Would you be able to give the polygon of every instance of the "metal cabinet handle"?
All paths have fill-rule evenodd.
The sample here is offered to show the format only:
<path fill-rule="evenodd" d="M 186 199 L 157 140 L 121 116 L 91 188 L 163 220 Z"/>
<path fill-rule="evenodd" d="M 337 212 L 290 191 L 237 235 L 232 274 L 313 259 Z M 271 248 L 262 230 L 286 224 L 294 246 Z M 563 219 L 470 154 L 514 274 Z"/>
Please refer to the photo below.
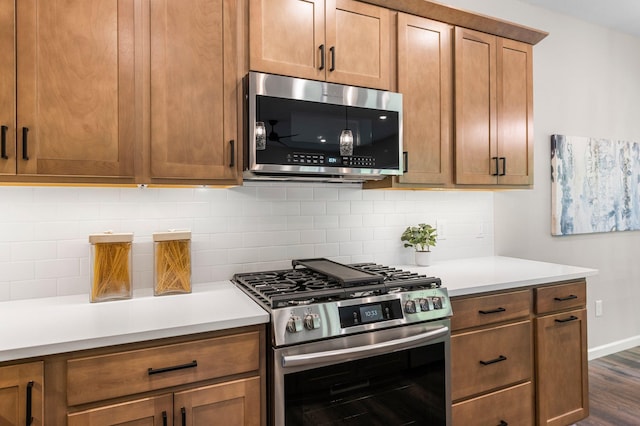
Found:
<path fill-rule="evenodd" d="M 34 381 L 29 381 L 27 385 L 26 392 L 26 420 L 25 422 L 26 426 L 30 426 L 31 425 L 33 421 L 32 410 L 32 395 L 34 383 Z"/>
<path fill-rule="evenodd" d="M 28 134 L 29 130 L 27 127 L 23 127 L 22 132 L 22 156 L 23 160 L 29 160 L 28 151 Z"/>
<path fill-rule="evenodd" d="M 555 322 L 560 323 L 564 323 L 569 322 L 580 319 L 572 314 L 570 317 L 563 319 L 555 319 Z"/>
<path fill-rule="evenodd" d="M 572 295 L 574 294 L 564 297 L 555 297 L 554 300 L 557 301 L 566 301 L 574 299 L 576 299 L 579 297 L 576 295 Z"/>
<path fill-rule="evenodd" d="M 230 140 L 230 160 L 229 167 L 234 167 L 235 165 L 235 140 Z"/>
<path fill-rule="evenodd" d="M 0 140 L 1 138 L 0 147 L 0 157 L 3 159 L 8 159 L 8 157 L 6 153 L 6 135 L 8 130 L 8 126 L 3 125 L 2 124 L 0 134 L 1 132 Z"/>
<path fill-rule="evenodd" d="M 407 173 L 408 171 L 408 153 L 407 151 L 403 151 L 403 160 L 404 166 L 403 173 Z"/>
<path fill-rule="evenodd" d="M 498 426 L 508 426 L 508 423 L 506 421 L 502 420 L 500 420 L 500 424 L 499 422 Z"/>
<path fill-rule="evenodd" d="M 331 66 L 329 70 L 331 72 L 335 70 L 335 48 L 333 45 L 331 48 L 330 46 L 331 62 Z"/>
<path fill-rule="evenodd" d="M 497 157 L 491 157 L 491 160 L 495 162 L 495 173 L 490 174 L 493 176 L 498 176 L 499 174 L 499 158 Z"/>
<path fill-rule="evenodd" d="M 500 161 L 502 161 L 502 172 L 498 175 L 501 176 L 505 176 L 506 174 L 506 157 L 499 157 Z"/>
<path fill-rule="evenodd" d="M 197 362 L 198 361 L 194 360 L 192 362 L 180 365 L 160 368 L 156 369 L 152 368 L 148 368 L 148 375 L 152 375 L 157 374 L 173 371 L 190 368 L 197 367 Z"/>
<path fill-rule="evenodd" d="M 320 70 L 324 70 L 325 66 L 325 45 L 323 44 L 319 46 L 320 54 L 320 58 L 321 60 L 320 65 L 318 69 Z"/>
<path fill-rule="evenodd" d="M 182 426 L 186 426 L 186 411 L 185 407 L 182 407 L 181 410 L 181 418 Z"/>
<path fill-rule="evenodd" d="M 481 364 L 486 366 L 487 365 L 493 364 L 507 360 L 507 357 L 502 355 L 498 356 L 500 357 L 487 361 L 482 361 L 484 360 L 479 361 L 480 363 Z"/>
<path fill-rule="evenodd" d="M 162 414 L 162 422 L 163 426 L 168 426 L 167 412 L 165 411 L 163 411 Z"/>
<path fill-rule="evenodd" d="M 498 308 L 490 310 L 479 310 L 478 312 L 481 314 L 486 315 L 490 314 L 501 313 L 506 311 L 506 309 L 502 307 L 498 307 Z"/>

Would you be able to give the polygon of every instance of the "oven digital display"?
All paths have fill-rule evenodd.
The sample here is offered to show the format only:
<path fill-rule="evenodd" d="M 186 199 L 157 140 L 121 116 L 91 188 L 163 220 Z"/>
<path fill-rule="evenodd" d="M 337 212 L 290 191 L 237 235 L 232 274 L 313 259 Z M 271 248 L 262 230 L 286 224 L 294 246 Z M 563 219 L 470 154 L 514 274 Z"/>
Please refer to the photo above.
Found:
<path fill-rule="evenodd" d="M 395 299 L 391 300 L 366 304 L 359 304 L 348 306 L 341 306 L 338 308 L 341 328 L 344 328 L 372 323 L 403 318 L 400 300 Z"/>
<path fill-rule="evenodd" d="M 360 316 L 362 323 L 366 323 L 378 321 L 384 319 L 382 311 L 382 304 L 376 304 L 374 305 L 370 305 L 360 306 Z"/>

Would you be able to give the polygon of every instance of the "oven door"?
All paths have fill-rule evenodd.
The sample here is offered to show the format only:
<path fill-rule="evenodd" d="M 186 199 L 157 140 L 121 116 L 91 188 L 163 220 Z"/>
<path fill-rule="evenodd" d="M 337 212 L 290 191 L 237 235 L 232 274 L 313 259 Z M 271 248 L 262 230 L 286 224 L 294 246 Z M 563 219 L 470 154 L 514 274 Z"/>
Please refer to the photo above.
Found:
<path fill-rule="evenodd" d="M 272 362 L 271 417 L 272 425 L 333 425 L 337 424 L 360 425 L 382 424 L 387 425 L 451 425 L 450 370 L 450 320 L 436 321 L 382 330 L 282 348 L 274 349 Z"/>

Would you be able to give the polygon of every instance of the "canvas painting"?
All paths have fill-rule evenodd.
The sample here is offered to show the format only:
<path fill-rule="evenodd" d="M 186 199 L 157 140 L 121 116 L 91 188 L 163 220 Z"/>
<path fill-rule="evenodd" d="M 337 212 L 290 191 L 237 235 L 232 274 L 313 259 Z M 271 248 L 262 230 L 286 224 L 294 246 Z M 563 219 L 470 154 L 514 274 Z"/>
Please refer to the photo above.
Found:
<path fill-rule="evenodd" d="M 559 135 L 551 135 L 552 229 L 552 235 L 567 235 L 589 233 L 640 230 L 640 143 L 634 142 Z"/>

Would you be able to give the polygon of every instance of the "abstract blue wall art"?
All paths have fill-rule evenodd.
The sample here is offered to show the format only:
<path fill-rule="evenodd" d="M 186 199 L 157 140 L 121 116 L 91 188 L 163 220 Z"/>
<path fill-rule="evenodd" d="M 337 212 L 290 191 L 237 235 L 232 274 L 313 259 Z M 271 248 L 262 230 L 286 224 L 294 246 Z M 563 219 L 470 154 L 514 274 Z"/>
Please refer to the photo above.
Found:
<path fill-rule="evenodd" d="M 640 142 L 621 141 L 560 135 L 551 135 L 552 235 L 566 235 L 587 233 L 640 230 Z"/>

